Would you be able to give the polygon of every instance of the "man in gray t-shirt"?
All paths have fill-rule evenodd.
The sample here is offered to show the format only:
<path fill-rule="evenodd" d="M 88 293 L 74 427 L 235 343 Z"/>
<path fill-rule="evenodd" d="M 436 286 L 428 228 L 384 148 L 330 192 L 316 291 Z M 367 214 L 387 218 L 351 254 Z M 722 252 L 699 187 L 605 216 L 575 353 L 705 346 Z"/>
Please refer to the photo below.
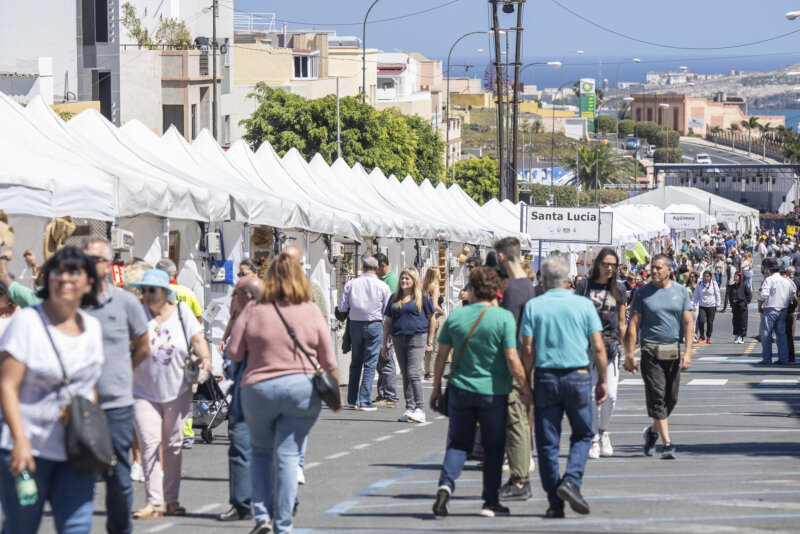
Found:
<path fill-rule="evenodd" d="M 95 263 L 101 285 L 97 306 L 84 309 L 101 322 L 104 358 L 101 376 L 96 385 L 100 407 L 104 410 L 117 461 L 115 467 L 103 474 L 106 484 L 107 532 L 129 534 L 133 531 L 131 520 L 133 497 L 129 455 L 133 438 L 133 400 L 132 391 L 133 369 L 146 358 L 149 352 L 148 341 L 148 322 L 142 305 L 133 294 L 109 284 L 107 280 L 113 255 L 108 241 L 101 237 L 91 236 L 84 241 L 82 249 Z"/>
<path fill-rule="evenodd" d="M 670 280 L 672 260 L 664 255 L 657 255 L 652 261 L 651 282 L 636 291 L 631 307 L 630 321 L 625 338 L 625 369 L 634 374 L 639 366 L 633 356 L 638 334 L 641 340 L 641 362 L 648 414 L 653 420 L 653 424 L 644 431 L 644 452 L 648 457 L 653 455 L 659 433 L 663 442 L 662 459 L 675 459 L 675 448 L 670 439 L 667 419 L 677 402 L 681 371 L 690 368 L 694 328 L 691 303 L 686 288 Z M 685 337 L 684 352 L 680 353 L 681 337 Z"/>

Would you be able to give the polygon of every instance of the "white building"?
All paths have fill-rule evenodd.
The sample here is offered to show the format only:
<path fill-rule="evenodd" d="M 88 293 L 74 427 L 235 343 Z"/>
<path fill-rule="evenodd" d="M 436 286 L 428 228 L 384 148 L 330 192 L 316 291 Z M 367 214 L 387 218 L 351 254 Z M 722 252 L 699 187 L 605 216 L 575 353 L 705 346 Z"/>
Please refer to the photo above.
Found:
<path fill-rule="evenodd" d="M 409 115 L 418 115 L 429 122 L 439 115 L 433 111 L 431 90 L 420 90 L 421 84 L 420 78 L 421 66 L 413 57 L 405 53 L 392 53 L 378 52 L 377 57 L 377 80 L 376 105 L 377 109 L 397 108 L 403 113 Z"/>
<path fill-rule="evenodd" d="M 39 94 L 49 103 L 60 103 L 82 101 L 99 101 L 102 114 L 117 125 L 120 120 L 119 0 L 27 0 L 22 2 L 4 1 L 0 10 L 0 91 L 11 95 L 17 100 L 24 103 Z"/>

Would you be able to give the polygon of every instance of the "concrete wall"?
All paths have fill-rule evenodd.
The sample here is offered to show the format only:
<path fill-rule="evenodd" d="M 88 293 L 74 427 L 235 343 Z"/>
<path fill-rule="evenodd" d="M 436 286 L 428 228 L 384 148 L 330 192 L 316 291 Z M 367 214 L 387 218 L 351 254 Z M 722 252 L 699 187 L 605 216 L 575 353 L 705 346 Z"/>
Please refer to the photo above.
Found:
<path fill-rule="evenodd" d="M 477 78 L 453 77 L 450 80 L 450 89 L 451 95 L 454 93 L 464 93 L 475 94 L 484 92 L 483 87 L 482 80 Z M 446 90 L 447 79 L 445 76 L 442 81 L 442 90 Z"/>
<path fill-rule="evenodd" d="M 445 90 L 443 82 L 442 64 L 442 60 L 429 60 L 418 62 L 420 90 L 432 90 L 443 91 Z"/>
<path fill-rule="evenodd" d="M 140 50 L 136 48 L 129 48 L 121 51 L 121 63 L 126 66 L 121 70 L 121 108 L 120 118 L 122 124 L 134 119 L 138 120 L 157 133 L 161 133 L 163 124 L 162 107 L 163 103 L 161 79 L 163 62 L 156 50 Z M 176 75 L 180 75 L 179 69 Z"/>
<path fill-rule="evenodd" d="M 492 95 L 488 93 L 470 94 L 454 94 L 451 87 L 450 104 L 452 106 L 459 106 L 466 108 L 470 106 L 475 107 L 492 107 Z"/>
<path fill-rule="evenodd" d="M 235 62 L 237 66 L 234 76 L 234 85 L 254 85 L 259 82 L 264 82 L 268 84 L 286 84 L 291 82 L 293 78 L 293 61 L 292 50 L 288 48 L 274 48 L 266 49 L 257 44 L 235 45 L 234 54 Z"/>
<path fill-rule="evenodd" d="M 378 101 L 375 107 L 379 110 L 383 110 L 393 108 L 397 109 L 402 113 L 406 115 L 417 115 L 426 120 L 430 120 L 431 116 L 431 106 L 429 98 L 428 100 L 400 101 L 393 102 L 385 101 Z"/>

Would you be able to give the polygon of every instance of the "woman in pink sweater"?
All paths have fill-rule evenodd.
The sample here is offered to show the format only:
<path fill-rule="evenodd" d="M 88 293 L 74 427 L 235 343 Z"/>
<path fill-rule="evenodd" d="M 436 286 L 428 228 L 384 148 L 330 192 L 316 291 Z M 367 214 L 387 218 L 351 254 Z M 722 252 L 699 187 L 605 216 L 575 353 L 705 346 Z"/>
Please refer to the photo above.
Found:
<path fill-rule="evenodd" d="M 310 285 L 297 260 L 282 253 L 269 266 L 265 275 L 264 291 L 260 299 L 246 307 L 235 324 L 228 346 L 228 357 L 235 362 L 246 359 L 241 388 L 242 407 L 251 438 L 251 470 L 253 489 L 252 499 L 254 504 L 255 534 L 264 534 L 272 529 L 277 533 L 292 532 L 292 514 L 296 493 L 299 454 L 301 446 L 320 413 L 321 401 L 312 384 L 314 369 L 305 354 L 294 343 L 277 311 L 294 330 L 298 342 L 306 352 L 317 358 L 321 367 L 338 378 L 336 357 L 333 351 L 329 329 L 319 309 L 311 299 Z"/>

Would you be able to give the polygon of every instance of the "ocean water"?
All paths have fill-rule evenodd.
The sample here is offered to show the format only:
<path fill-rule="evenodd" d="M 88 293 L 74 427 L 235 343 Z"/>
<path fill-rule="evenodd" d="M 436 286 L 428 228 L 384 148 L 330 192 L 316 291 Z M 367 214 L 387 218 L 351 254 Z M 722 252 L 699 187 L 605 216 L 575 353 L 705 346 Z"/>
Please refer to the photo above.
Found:
<path fill-rule="evenodd" d="M 800 108 L 796 109 L 766 109 L 762 110 L 754 109 L 749 109 L 748 112 L 752 114 L 775 115 L 783 115 L 786 119 L 786 127 L 793 127 L 795 131 L 800 131 Z"/>

